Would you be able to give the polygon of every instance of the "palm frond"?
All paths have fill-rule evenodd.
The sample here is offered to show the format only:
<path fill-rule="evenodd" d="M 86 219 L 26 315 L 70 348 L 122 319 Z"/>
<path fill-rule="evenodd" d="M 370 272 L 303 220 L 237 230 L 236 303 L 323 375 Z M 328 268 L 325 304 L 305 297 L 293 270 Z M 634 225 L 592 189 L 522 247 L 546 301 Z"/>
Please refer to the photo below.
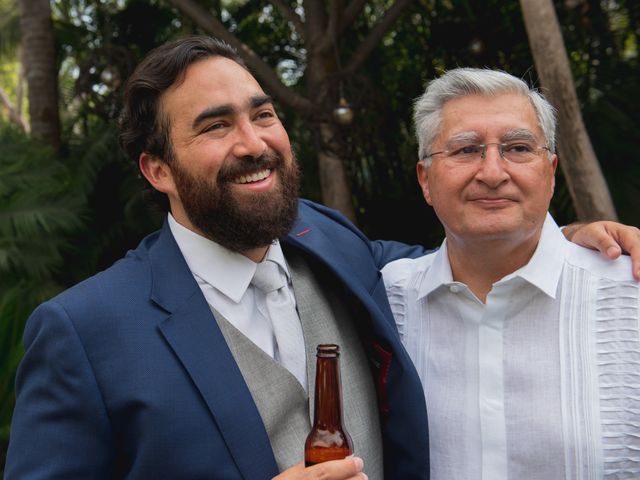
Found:
<path fill-rule="evenodd" d="M 19 14 L 17 0 L 0 0 L 0 58 L 10 58 L 14 57 L 20 41 L 19 24 Z"/>

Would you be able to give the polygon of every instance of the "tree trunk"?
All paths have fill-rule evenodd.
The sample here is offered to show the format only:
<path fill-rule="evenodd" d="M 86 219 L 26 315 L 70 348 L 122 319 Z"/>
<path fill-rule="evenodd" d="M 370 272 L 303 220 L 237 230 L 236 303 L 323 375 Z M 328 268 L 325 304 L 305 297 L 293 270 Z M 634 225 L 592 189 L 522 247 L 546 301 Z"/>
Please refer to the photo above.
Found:
<path fill-rule="evenodd" d="M 330 115 L 332 107 L 337 104 L 339 99 L 330 96 L 327 79 L 336 74 L 339 67 L 333 47 L 329 50 L 318 48 L 309 48 L 307 55 L 307 68 L 306 75 L 308 98 L 314 98 L 317 122 L 313 129 L 316 135 L 316 142 L 321 199 L 323 204 L 331 208 L 338 210 L 354 223 L 356 223 L 356 213 L 353 203 L 352 193 L 344 162 L 343 147 L 338 140 L 339 136 L 336 125 Z M 307 37 L 313 37 L 312 19 L 307 24 Z M 326 25 L 318 25 L 315 29 L 324 31 Z M 309 43 L 313 45 L 311 39 Z"/>
<path fill-rule="evenodd" d="M 25 75 L 28 91 L 30 129 L 33 138 L 51 146 L 58 152 L 60 146 L 60 122 L 58 106 L 58 73 L 56 59 L 55 41 L 49 0 L 19 0 L 21 41 Z"/>
<path fill-rule="evenodd" d="M 322 197 L 322 203 L 331 208 L 338 210 L 353 222 L 356 223 L 356 213 L 353 203 L 352 194 L 344 164 L 338 153 L 335 140 L 336 136 L 336 126 L 330 123 L 323 123 L 320 127 L 320 139 L 321 145 L 320 150 L 317 154 L 318 158 L 318 164 Z"/>
<path fill-rule="evenodd" d="M 581 113 L 566 51 L 552 0 L 520 0 L 524 19 L 535 64 L 545 95 L 558 110 L 557 144 L 560 154 L 560 162 L 579 220 L 605 219 L 616 220 L 617 216 L 608 188 L 586 130 Z"/>

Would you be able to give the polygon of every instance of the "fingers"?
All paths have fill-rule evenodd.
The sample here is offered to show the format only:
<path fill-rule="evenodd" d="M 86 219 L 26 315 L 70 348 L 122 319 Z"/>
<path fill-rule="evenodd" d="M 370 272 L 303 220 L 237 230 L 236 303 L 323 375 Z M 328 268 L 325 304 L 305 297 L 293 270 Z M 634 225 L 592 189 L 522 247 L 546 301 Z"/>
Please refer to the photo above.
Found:
<path fill-rule="evenodd" d="M 613 241 L 617 242 L 619 248 L 621 253 L 625 253 L 631 256 L 633 276 L 636 280 L 640 281 L 640 229 L 632 226 L 623 225 L 615 222 L 604 222 L 606 230 L 611 237 Z M 608 256 L 611 258 L 617 258 L 618 254 L 614 257 Z"/>
<path fill-rule="evenodd" d="M 620 233 L 618 240 L 623 251 L 630 255 L 632 260 L 634 278 L 640 282 L 640 229 L 628 226 L 621 226 L 625 228 Z"/>
<path fill-rule="evenodd" d="M 622 253 L 622 252 L 621 248 L 617 245 L 612 245 L 608 246 L 605 246 L 606 250 L 605 254 L 608 258 L 613 260 L 614 259 L 618 258 Z"/>
<path fill-rule="evenodd" d="M 632 262 L 632 269 L 633 275 L 636 280 L 640 281 L 640 231 L 638 228 L 621 224 L 616 222 L 606 221 L 598 221 L 581 226 L 577 229 L 572 229 L 570 234 L 567 235 L 570 240 L 582 246 L 598 250 L 609 259 L 617 259 L 622 253 L 626 253 L 631 256 Z"/>
<path fill-rule="evenodd" d="M 607 228 L 606 223 L 614 223 L 599 221 L 586 224 L 581 224 L 571 225 L 564 228 L 563 232 L 568 239 L 573 242 L 584 247 L 598 250 L 604 255 L 611 259 L 615 259 L 621 254 L 621 250 L 617 242 L 611 234 L 617 232 L 613 225 L 610 232 Z"/>
<path fill-rule="evenodd" d="M 328 461 L 304 469 L 303 461 L 286 470 L 279 475 L 273 478 L 273 480 L 367 480 L 367 475 L 362 472 L 364 464 L 361 458 L 357 457 L 349 457 L 342 460 Z"/>
<path fill-rule="evenodd" d="M 362 471 L 364 465 L 362 459 L 358 457 L 350 457 L 343 460 L 330 461 L 318 464 L 305 470 L 313 476 L 303 478 L 322 480 L 365 480 L 369 477 Z"/>
<path fill-rule="evenodd" d="M 574 236 L 576 232 L 577 232 L 587 224 L 583 222 L 574 222 L 572 223 L 567 225 L 562 228 L 562 232 L 568 240 L 574 242 L 573 236 Z"/>

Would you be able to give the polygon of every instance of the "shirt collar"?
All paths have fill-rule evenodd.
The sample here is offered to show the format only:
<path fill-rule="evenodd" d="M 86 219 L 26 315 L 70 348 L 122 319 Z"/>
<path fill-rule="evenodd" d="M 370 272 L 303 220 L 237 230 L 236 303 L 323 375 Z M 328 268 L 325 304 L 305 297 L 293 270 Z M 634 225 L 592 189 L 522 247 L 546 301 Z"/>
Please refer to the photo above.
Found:
<path fill-rule="evenodd" d="M 257 264 L 240 253 L 234 252 L 192 231 L 178 223 L 169 212 L 168 217 L 169 227 L 179 247 L 192 274 L 210 285 L 238 304 L 244 295 L 255 273 Z M 282 250 L 278 240 L 274 240 L 264 259 L 273 261 L 279 265 L 286 274 L 288 282 L 290 282 L 290 276 Z"/>
<path fill-rule="evenodd" d="M 418 299 L 421 299 L 442 286 L 446 286 L 459 282 L 454 282 L 450 265 L 448 258 L 446 237 L 436 253 L 430 267 L 426 272 L 418 288 Z"/>
<path fill-rule="evenodd" d="M 567 241 L 549 213 L 547 213 L 538 245 L 530 261 L 524 266 L 495 283 L 498 284 L 517 277 L 522 279 L 540 290 L 550 297 L 555 299 L 566 252 Z M 418 288 L 418 299 L 423 298 L 442 286 L 447 286 L 460 283 L 453 280 L 450 264 L 448 258 L 446 238 L 436 253 L 431 266 L 425 274 Z"/>
<path fill-rule="evenodd" d="M 533 285 L 550 297 L 554 299 L 556 298 L 558 284 L 560 280 L 566 254 L 566 249 L 568 242 L 555 222 L 549 213 L 547 213 L 538 245 L 531 259 L 527 264 L 511 274 L 506 276 L 497 283 L 505 282 L 512 278 L 518 277 Z"/>

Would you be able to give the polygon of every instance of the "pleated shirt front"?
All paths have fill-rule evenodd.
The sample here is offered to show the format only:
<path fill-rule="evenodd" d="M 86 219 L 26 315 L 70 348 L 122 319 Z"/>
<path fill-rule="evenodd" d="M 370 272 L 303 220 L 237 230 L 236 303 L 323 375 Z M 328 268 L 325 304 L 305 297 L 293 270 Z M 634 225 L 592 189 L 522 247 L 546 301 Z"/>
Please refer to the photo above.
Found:
<path fill-rule="evenodd" d="M 627 256 L 611 263 L 598 253 L 568 243 L 551 217 L 547 217 L 537 250 L 527 265 L 495 283 L 484 304 L 462 283 L 453 281 L 445 242 L 437 252 L 418 259 L 401 259 L 386 266 L 383 273 L 392 310 L 403 342 L 413 360 L 422 380 L 428 407 L 432 480 L 565 479 L 640 478 L 640 290 L 631 275 L 631 262 Z"/>

